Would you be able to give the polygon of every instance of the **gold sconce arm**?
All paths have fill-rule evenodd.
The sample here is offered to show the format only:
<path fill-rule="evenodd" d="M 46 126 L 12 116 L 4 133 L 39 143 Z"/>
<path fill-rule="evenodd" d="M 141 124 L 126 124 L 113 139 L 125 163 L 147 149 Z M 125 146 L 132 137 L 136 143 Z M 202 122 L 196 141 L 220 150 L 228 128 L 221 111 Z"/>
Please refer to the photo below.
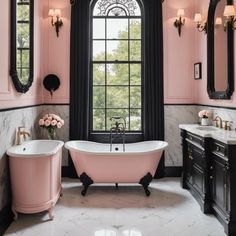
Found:
<path fill-rule="evenodd" d="M 194 19 L 195 24 L 196 22 L 196 28 L 197 28 L 199 32 L 204 32 L 206 35 L 207 31 L 207 21 L 203 21 L 203 18 L 201 14 L 200 13 L 196 13 Z"/>
<path fill-rule="evenodd" d="M 235 19 L 236 12 L 234 6 L 235 5 L 226 5 L 224 11 L 223 15 L 225 16 L 223 17 L 226 17 L 224 24 L 224 30 L 226 31 L 228 27 L 231 27 L 233 31 L 234 30 L 236 29 L 236 17 Z"/>
<path fill-rule="evenodd" d="M 202 23 L 198 22 L 200 23 L 197 23 L 197 28 L 199 32 L 205 32 L 203 33 L 207 34 L 207 22 Z"/>
<path fill-rule="evenodd" d="M 224 23 L 224 31 L 227 31 L 228 26 L 229 27 L 233 29 L 231 30 L 236 30 L 236 20 L 234 16 L 232 16 L 228 18 L 227 17 Z"/>

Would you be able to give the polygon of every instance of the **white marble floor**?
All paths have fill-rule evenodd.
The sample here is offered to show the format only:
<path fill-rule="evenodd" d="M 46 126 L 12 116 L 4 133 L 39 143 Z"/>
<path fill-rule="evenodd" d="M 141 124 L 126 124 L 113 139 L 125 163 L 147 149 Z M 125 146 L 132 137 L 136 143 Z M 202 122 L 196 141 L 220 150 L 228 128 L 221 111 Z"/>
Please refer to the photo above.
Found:
<path fill-rule="evenodd" d="M 54 213 L 55 217 L 53 221 L 48 221 L 48 215 L 44 213 L 29 215 L 20 214 L 17 222 L 12 223 L 5 235 L 10 236 L 108 236 L 204 236 L 224 236 L 223 226 L 211 215 L 204 215 L 200 210 L 199 206 L 187 190 L 180 189 L 179 178 L 164 178 L 164 179 L 153 181 L 150 187 L 151 193 L 151 197 L 145 197 L 143 189 L 139 186 L 122 186 L 117 190 L 113 186 L 94 186 L 90 187 L 86 197 L 80 196 L 81 184 L 77 180 L 67 179 L 63 179 L 63 196 L 56 205 Z"/>

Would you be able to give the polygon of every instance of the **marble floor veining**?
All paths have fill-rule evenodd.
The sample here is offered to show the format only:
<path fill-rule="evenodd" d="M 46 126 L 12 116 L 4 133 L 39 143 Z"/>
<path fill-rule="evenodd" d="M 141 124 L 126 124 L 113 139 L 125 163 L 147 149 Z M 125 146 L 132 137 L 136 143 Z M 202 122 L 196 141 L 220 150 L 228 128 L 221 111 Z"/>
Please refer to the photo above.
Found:
<path fill-rule="evenodd" d="M 121 185 L 118 190 L 112 185 L 106 186 L 102 185 L 90 187 L 85 198 L 80 195 L 81 188 L 81 183 L 77 180 L 65 178 L 63 181 L 63 195 L 60 199 L 55 208 L 53 221 L 48 221 L 48 216 L 46 212 L 32 215 L 26 215 L 20 214 L 18 220 L 12 223 L 4 235 L 9 236 L 110 236 L 209 236 L 225 236 L 223 228 L 214 216 L 210 215 L 205 215 L 201 212 L 198 204 L 188 191 L 181 189 L 178 178 L 167 178 L 153 181 L 150 186 L 151 193 L 151 197 L 146 197 L 142 188 L 138 185 L 134 186 Z"/>

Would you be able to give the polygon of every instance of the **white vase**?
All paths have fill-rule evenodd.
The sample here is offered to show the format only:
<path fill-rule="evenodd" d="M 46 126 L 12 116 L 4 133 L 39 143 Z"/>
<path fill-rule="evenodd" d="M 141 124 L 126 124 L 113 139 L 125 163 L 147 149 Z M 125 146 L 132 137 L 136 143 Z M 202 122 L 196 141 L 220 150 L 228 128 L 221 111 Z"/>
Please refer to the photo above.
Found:
<path fill-rule="evenodd" d="M 201 121 L 201 125 L 204 126 L 208 126 L 209 124 L 209 119 L 207 118 L 202 118 Z"/>

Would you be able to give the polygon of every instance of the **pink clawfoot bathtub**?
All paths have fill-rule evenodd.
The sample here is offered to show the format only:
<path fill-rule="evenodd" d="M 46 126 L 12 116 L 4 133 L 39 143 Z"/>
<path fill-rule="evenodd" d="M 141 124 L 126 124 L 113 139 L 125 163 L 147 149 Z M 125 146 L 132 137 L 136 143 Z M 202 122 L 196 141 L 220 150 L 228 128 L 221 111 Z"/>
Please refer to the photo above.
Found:
<path fill-rule="evenodd" d="M 168 146 L 168 143 L 163 141 L 147 141 L 130 144 L 125 144 L 125 151 L 124 153 L 122 144 L 113 144 L 112 150 L 110 153 L 110 144 L 105 144 L 87 141 L 70 141 L 65 143 L 65 146 L 69 151 L 77 173 L 84 187 L 84 188 L 80 194 L 85 195 L 89 186 L 94 183 L 115 183 L 117 187 L 119 183 L 140 183 L 144 188 L 146 195 L 149 196 L 150 194 L 148 187 L 155 173 L 164 149 Z"/>

